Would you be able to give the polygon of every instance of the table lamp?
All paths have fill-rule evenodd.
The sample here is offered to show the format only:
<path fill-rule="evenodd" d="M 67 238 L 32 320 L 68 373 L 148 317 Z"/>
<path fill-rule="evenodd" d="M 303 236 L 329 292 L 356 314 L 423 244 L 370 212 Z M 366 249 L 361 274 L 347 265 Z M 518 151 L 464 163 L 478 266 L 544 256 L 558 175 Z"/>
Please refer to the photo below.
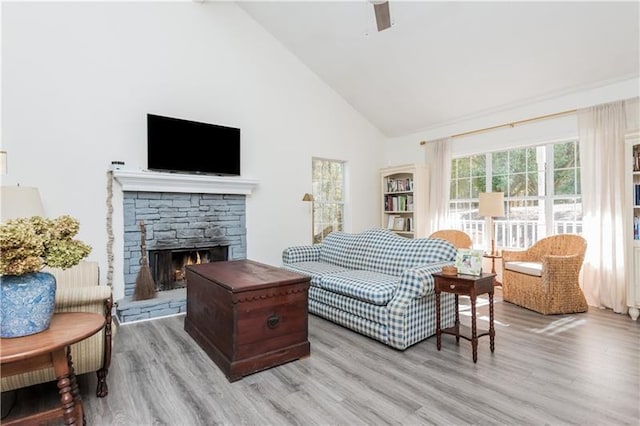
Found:
<path fill-rule="evenodd" d="M 479 193 L 479 216 L 485 217 L 489 217 L 489 224 L 491 243 L 491 254 L 492 256 L 496 254 L 495 249 L 495 231 L 493 221 L 494 217 L 504 217 L 504 193 L 502 192 Z"/>
<path fill-rule="evenodd" d="M 311 244 L 315 243 L 314 242 L 314 199 L 313 195 L 309 193 L 305 193 L 303 197 L 302 201 L 307 202 L 311 202 L 311 206 L 312 206 L 311 210 L 311 214 L 312 218 L 311 223 L 312 237 Z"/>
<path fill-rule="evenodd" d="M 2 186 L 0 194 L 0 217 L 1 221 L 19 218 L 28 218 L 34 216 L 44 216 L 44 211 L 38 189 L 34 187 L 14 186 Z"/>

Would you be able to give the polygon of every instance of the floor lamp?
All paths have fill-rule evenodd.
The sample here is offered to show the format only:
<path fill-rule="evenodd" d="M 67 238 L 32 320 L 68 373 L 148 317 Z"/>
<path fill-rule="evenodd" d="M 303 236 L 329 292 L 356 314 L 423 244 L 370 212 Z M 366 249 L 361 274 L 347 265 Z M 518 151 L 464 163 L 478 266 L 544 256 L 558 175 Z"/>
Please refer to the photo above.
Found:
<path fill-rule="evenodd" d="M 489 217 L 489 224 L 491 243 L 491 250 L 490 255 L 496 255 L 495 246 L 495 231 L 493 223 L 493 217 L 504 217 L 504 193 L 502 192 L 479 193 L 479 216 L 485 217 Z"/>
<path fill-rule="evenodd" d="M 315 235 L 314 232 L 314 203 L 314 199 L 313 195 L 309 193 L 305 193 L 303 197 L 302 201 L 307 202 L 311 202 L 311 217 L 312 215 L 311 224 L 311 229 L 312 235 L 311 244 L 313 244 Z"/>

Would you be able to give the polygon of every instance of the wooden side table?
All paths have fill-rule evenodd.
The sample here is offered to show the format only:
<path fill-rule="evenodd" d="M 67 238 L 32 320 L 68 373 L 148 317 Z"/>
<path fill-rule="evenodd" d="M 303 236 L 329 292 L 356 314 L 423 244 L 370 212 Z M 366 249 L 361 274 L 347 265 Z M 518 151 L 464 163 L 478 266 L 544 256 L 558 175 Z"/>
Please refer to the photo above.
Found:
<path fill-rule="evenodd" d="M 494 310 L 493 301 L 494 287 L 493 282 L 496 274 L 491 274 L 483 273 L 479 276 L 464 275 L 460 274 L 456 275 L 447 275 L 440 273 L 434 273 L 435 285 L 436 309 L 436 314 L 437 326 L 436 330 L 437 338 L 437 349 L 441 350 L 441 334 L 447 334 L 454 335 L 457 343 L 462 338 L 471 341 L 472 345 L 473 359 L 474 363 L 477 362 L 477 354 L 478 338 L 487 335 L 490 337 L 490 346 L 491 352 L 494 352 L 495 345 L 494 344 L 495 335 L 494 324 Z M 455 326 L 443 329 L 441 327 L 440 298 L 441 292 L 451 293 L 455 294 Z M 489 295 L 490 317 L 490 326 L 488 331 L 482 331 L 478 333 L 476 322 L 476 300 L 477 296 L 486 293 Z M 470 297 L 471 311 L 471 328 L 470 333 L 467 327 L 460 324 L 458 308 L 458 303 L 459 295 L 465 295 Z"/>
<path fill-rule="evenodd" d="M 495 265 L 495 260 L 498 259 L 502 259 L 502 255 L 500 254 L 483 254 L 483 257 L 486 258 L 491 259 L 491 265 L 492 263 L 491 272 L 492 274 L 496 274 Z M 497 280 L 498 279 L 494 277 L 493 284 L 495 286 L 500 286 L 503 284 Z"/>
<path fill-rule="evenodd" d="M 80 425 L 84 423 L 84 413 L 70 353 L 70 345 L 86 338 L 98 332 L 105 324 L 104 316 L 94 313 L 60 313 L 53 316 L 50 327 L 45 331 L 25 337 L 0 339 L 0 362 L 3 376 L 9 376 L 53 366 L 57 380 L 57 385 L 60 395 L 61 407 L 17 419 L 4 421 L 3 426 L 24 424 L 25 425 L 41 424 L 62 417 L 66 425 Z"/>

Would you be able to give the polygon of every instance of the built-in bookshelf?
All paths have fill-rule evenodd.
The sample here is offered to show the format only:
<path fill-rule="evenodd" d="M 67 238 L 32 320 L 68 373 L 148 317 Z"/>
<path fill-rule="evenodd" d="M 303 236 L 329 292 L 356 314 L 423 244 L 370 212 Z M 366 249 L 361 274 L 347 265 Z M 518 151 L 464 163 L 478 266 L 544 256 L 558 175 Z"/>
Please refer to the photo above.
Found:
<path fill-rule="evenodd" d="M 625 144 L 627 159 L 625 162 L 625 176 L 627 184 L 627 214 L 629 227 L 628 231 L 627 246 L 628 259 L 627 276 L 627 302 L 629 309 L 629 314 L 633 320 L 637 320 L 640 315 L 640 132 L 635 132 L 627 135 Z"/>
<path fill-rule="evenodd" d="M 636 183 L 635 182 L 637 178 L 640 174 L 640 171 L 633 171 L 634 180 L 634 197 L 633 206 L 634 210 L 633 223 L 633 236 L 634 240 L 640 240 L 640 184 Z"/>
<path fill-rule="evenodd" d="M 381 226 L 391 230 L 404 237 L 410 238 L 425 237 L 425 226 L 427 175 L 425 166 L 421 165 L 404 165 L 381 169 L 382 211 Z"/>

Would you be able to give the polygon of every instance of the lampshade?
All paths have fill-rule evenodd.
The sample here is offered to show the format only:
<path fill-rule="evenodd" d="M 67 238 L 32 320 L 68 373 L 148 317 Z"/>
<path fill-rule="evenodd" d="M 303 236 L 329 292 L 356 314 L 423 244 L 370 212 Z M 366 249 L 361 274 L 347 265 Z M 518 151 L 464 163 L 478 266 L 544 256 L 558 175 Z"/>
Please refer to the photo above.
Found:
<path fill-rule="evenodd" d="M 309 193 L 305 193 L 303 197 L 302 201 L 308 202 L 310 201 L 314 201 L 314 199 L 313 195 Z"/>
<path fill-rule="evenodd" d="M 504 192 L 490 192 L 486 193 L 479 193 L 479 216 L 486 217 L 503 217 L 505 213 L 504 210 Z"/>
<path fill-rule="evenodd" d="M 2 186 L 0 194 L 0 220 L 5 221 L 11 219 L 22 218 L 26 218 L 34 216 L 44 216 L 44 211 L 38 189 L 34 187 L 12 186 Z"/>

